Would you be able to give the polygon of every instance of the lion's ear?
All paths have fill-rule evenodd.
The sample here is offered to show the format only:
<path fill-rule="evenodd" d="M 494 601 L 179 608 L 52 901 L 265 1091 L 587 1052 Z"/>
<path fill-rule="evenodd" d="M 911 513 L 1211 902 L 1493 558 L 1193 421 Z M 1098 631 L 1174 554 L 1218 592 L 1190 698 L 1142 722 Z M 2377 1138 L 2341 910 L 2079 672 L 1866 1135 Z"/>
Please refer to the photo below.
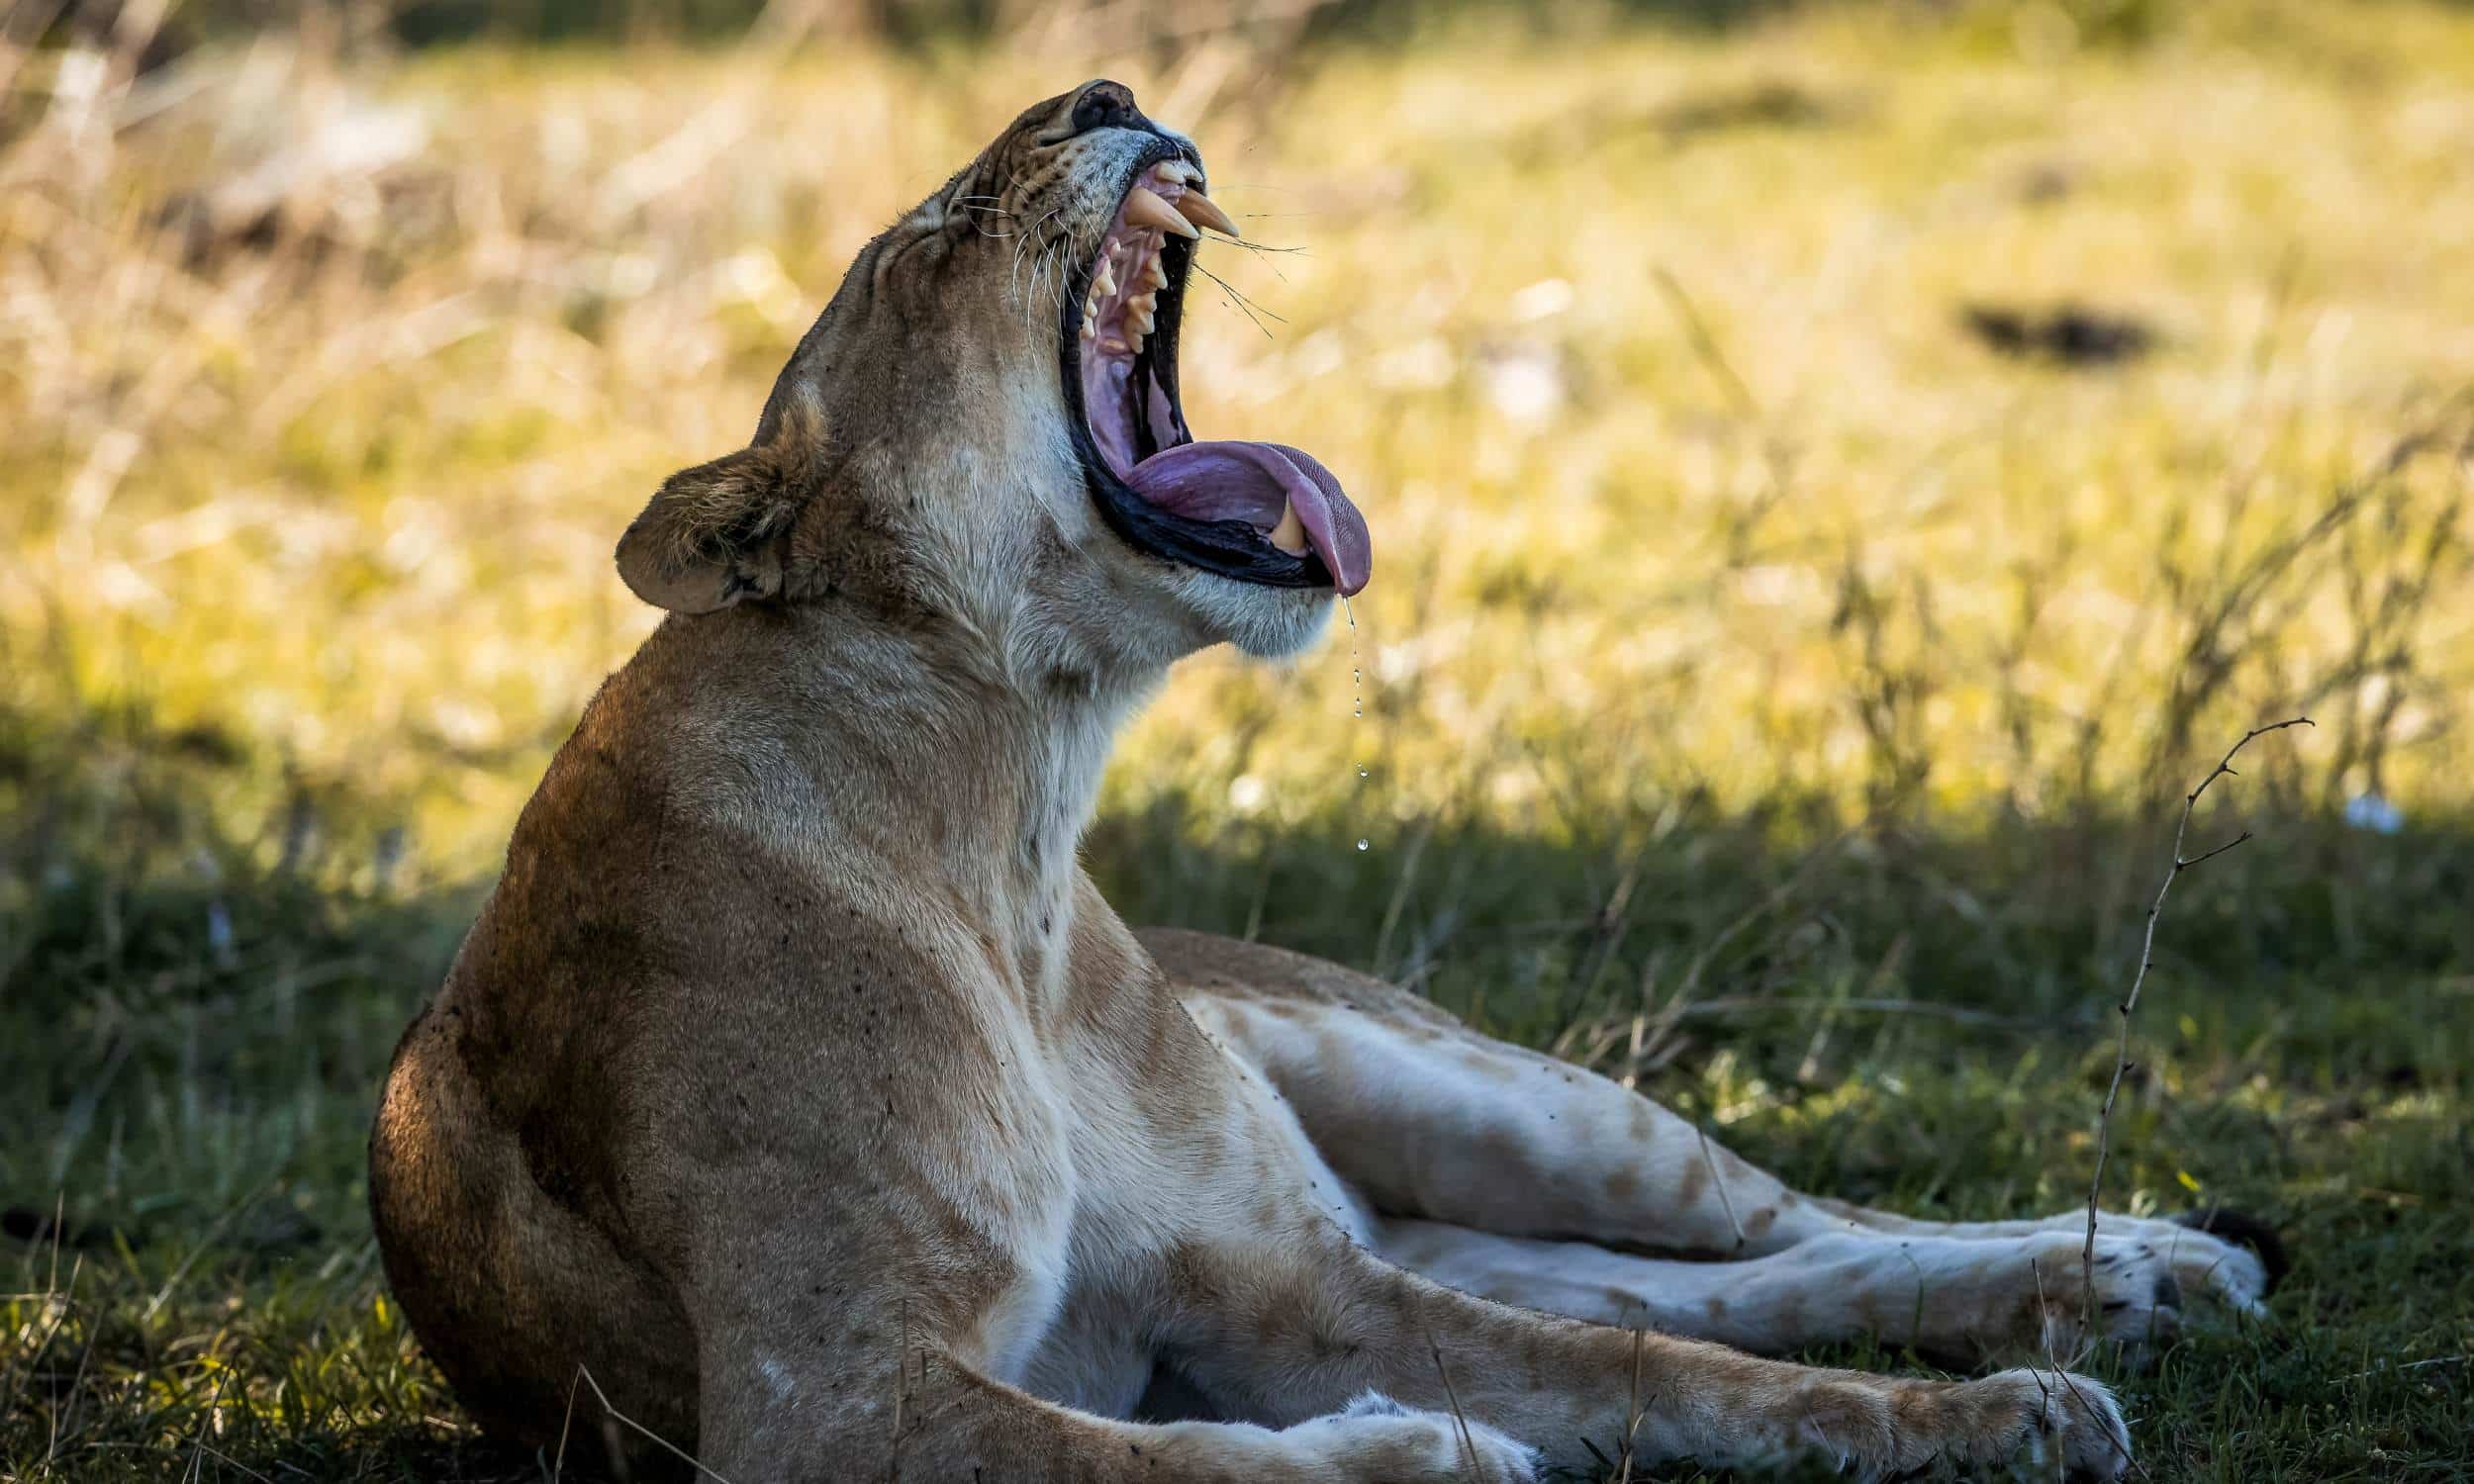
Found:
<path fill-rule="evenodd" d="M 671 475 L 624 533 L 616 551 L 618 571 L 632 592 L 649 603 L 683 613 L 706 613 L 748 600 L 777 597 L 784 581 L 784 547 L 790 527 L 809 492 L 798 477 L 800 461 L 781 456 L 778 443 L 758 445 Z"/>

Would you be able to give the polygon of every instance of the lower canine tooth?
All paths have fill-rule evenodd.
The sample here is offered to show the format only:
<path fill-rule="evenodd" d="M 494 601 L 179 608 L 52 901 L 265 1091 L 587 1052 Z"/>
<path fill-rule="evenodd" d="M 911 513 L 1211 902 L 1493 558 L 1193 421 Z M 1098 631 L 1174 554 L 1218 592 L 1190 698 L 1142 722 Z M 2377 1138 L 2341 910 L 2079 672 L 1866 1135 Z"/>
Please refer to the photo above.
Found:
<path fill-rule="evenodd" d="M 1301 522 L 1292 504 L 1285 504 L 1282 518 L 1269 534 L 1269 539 L 1275 546 L 1291 555 L 1303 555 L 1309 545 Z"/>

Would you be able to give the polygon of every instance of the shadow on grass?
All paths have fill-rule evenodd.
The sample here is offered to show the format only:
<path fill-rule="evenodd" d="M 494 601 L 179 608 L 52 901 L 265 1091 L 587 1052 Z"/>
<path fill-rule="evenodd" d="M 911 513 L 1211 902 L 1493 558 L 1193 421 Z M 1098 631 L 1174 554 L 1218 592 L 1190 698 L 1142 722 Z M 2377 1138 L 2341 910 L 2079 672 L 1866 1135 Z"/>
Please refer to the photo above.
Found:
<path fill-rule="evenodd" d="M 322 800 L 323 844 L 305 844 L 281 789 L 249 801 L 244 757 L 130 718 L 71 726 L 0 711 L 0 1204 L 71 1215 L 71 1240 L 15 1242 L 6 1331 L 24 1341 L 0 1365 L 0 1463 L 19 1475 L 501 1479 L 541 1476 L 544 1462 L 476 1441 L 385 1296 L 363 1213 L 362 1135 L 398 1030 L 440 977 L 485 883 L 408 889 L 341 788 Z M 1089 863 L 1127 919 L 1255 935 L 1408 980 L 1482 1025 L 1641 1084 L 1797 1183 L 1927 1213 L 1974 1218 L 2066 1208 L 2084 1197 L 2092 1113 L 2112 1065 L 2112 1007 L 2164 860 L 2169 819 L 2003 819 L 1958 831 L 1897 821 L 1843 833 L 1799 807 L 1732 817 L 1687 798 L 1552 837 L 1467 823 L 1231 819 L 1180 799 L 1102 818 L 1088 842 Z M 2302 816 L 2245 820 L 2257 838 L 2184 880 L 2168 909 L 2115 1143 L 2117 1200 L 2232 1201 L 2279 1216 L 2303 1256 L 2287 1311 L 2314 1316 L 2308 1328 L 2192 1341 L 2143 1386 L 2148 1417 L 2186 1456 L 2157 1477 L 2199 1476 L 2204 1458 L 2307 1459 L 2322 1475 L 2386 1457 L 2442 1459 L 2474 1311 L 2469 1069 L 2474 1067 L 2474 827 L 2448 820 L 2380 833 Z M 2332 1393 L 2369 1421 L 2351 1432 L 2294 1425 Z"/>

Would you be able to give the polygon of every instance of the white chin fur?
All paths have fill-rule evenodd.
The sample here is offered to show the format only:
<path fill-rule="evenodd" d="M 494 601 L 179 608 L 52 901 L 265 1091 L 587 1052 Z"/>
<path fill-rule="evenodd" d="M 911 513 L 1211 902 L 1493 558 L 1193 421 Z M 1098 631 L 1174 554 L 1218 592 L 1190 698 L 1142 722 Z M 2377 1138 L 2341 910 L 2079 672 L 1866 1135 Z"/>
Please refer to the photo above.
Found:
<path fill-rule="evenodd" d="M 1180 597 L 1195 615 L 1204 631 L 1254 657 L 1272 660 L 1292 655 L 1313 644 L 1328 623 L 1333 603 L 1329 590 L 1278 588 L 1242 582 L 1189 569 L 1181 574 Z"/>

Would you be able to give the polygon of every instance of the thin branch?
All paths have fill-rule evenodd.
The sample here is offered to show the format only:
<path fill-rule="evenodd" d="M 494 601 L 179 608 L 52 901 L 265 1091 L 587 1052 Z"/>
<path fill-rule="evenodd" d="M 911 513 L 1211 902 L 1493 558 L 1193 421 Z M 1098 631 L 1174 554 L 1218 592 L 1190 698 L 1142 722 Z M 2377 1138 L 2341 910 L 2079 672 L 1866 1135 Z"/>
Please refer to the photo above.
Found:
<path fill-rule="evenodd" d="M 590 1388 L 606 1415 L 644 1438 L 687 1465 L 698 1475 L 708 1476 L 721 1484 L 731 1484 L 727 1478 L 616 1407 L 586 1366 L 579 1365 L 576 1374 L 585 1386 Z"/>
<path fill-rule="evenodd" d="M 1712 1184 L 1735 1236 L 1735 1246 L 1739 1251 L 1747 1245 L 1746 1234 L 1734 1211 L 1723 1176 L 1715 1162 L 1713 1151 L 1705 1129 L 1695 1120 L 1695 1132 L 1699 1139 L 1700 1151 Z"/>
<path fill-rule="evenodd" d="M 1632 1335 L 1630 1385 L 1627 1406 L 1627 1426 L 1619 1447 L 1620 1472 L 1613 1484 L 1632 1484 L 1637 1434 L 1647 1414 L 1640 1398 L 1644 1352 L 1646 1345 L 1646 1331 L 1634 1328 Z"/>
<path fill-rule="evenodd" d="M 2091 1420 L 2102 1416 L 2055 1354 L 2052 1345 L 2052 1317 L 2046 1298 L 2041 1265 L 2031 1257 L 2031 1270 L 2037 1282 L 2040 1327 L 2044 1332 L 2046 1354 L 2053 1376 L 2076 1398 Z M 2147 1468 L 2108 1432 L 2107 1441 L 2124 1463 L 2143 1480 L 2153 1478 Z M 2052 1393 L 2031 1366 L 2030 1373 L 2036 1380 L 2049 1413 L 2053 1402 Z M 2083 1351 L 2089 1342 L 2085 1329 L 2080 1337 Z"/>
<path fill-rule="evenodd" d="M 1472 1432 L 1431 1328 L 1427 1327 L 1426 1335 L 1431 1354 L 1444 1388 L 1451 1411 L 1457 1425 L 1471 1479 L 1476 1480 L 1480 1473 L 1480 1462 Z"/>
<path fill-rule="evenodd" d="M 2298 716 L 2249 729 L 2228 752 L 2215 767 L 2186 796 L 2174 838 L 2171 865 L 2146 914 L 2141 953 L 2129 991 L 2117 1008 L 2119 1027 L 2117 1062 L 2098 1116 L 2096 1160 L 2087 1203 L 2087 1220 L 2082 1255 L 2082 1336 L 2096 1334 L 2095 1251 L 2102 1183 L 2109 1156 L 2109 1125 L 2122 1084 L 2134 1066 L 2130 1057 L 2132 1018 L 2152 963 L 2157 922 L 2171 885 L 2185 872 L 2250 839 L 2248 832 L 2191 858 L 2182 853 L 2197 802 L 2219 777 L 2237 776 L 2231 764 L 2246 745 L 2264 734 L 2293 727 L 2316 725 L 2308 716 Z"/>

